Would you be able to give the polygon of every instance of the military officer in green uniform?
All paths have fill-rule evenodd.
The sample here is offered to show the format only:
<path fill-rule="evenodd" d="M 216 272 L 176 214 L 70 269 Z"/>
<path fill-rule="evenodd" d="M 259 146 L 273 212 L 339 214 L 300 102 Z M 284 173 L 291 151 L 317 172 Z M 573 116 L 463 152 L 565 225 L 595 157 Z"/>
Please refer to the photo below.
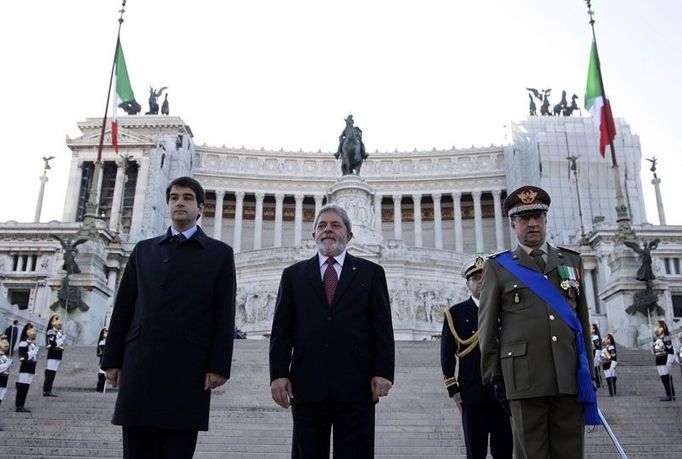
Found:
<path fill-rule="evenodd" d="M 582 458 L 584 453 L 584 424 L 597 423 L 596 402 L 590 379 L 593 366 L 587 356 L 590 345 L 589 317 L 582 280 L 583 267 L 579 253 L 563 248 L 554 247 L 545 241 L 547 217 L 551 199 L 547 192 L 535 186 L 524 186 L 509 194 L 503 205 L 519 244 L 513 252 L 507 251 L 493 255 L 485 263 L 482 284 L 479 313 L 482 382 L 492 385 L 496 396 L 511 411 L 514 456 L 518 458 Z"/>

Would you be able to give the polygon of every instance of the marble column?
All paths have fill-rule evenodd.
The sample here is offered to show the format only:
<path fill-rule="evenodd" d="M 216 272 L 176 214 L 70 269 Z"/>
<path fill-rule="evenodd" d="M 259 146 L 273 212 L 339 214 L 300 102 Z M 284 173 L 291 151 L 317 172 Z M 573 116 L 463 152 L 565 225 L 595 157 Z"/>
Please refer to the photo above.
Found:
<path fill-rule="evenodd" d="M 214 233 L 213 237 L 218 240 L 222 240 L 223 217 L 224 209 L 224 200 L 225 190 L 215 190 L 216 200 L 215 204 L 214 225 Z"/>
<path fill-rule="evenodd" d="M 393 195 L 394 211 L 394 239 L 402 240 L 402 218 L 401 205 L 402 195 Z"/>
<path fill-rule="evenodd" d="M 481 199 L 482 191 L 473 191 L 472 194 L 474 205 L 474 227 L 476 250 L 477 253 L 483 253 L 484 248 L 483 245 L 482 213 L 481 204 Z"/>
<path fill-rule="evenodd" d="M 77 156 L 73 156 L 71 160 L 68 183 L 68 187 L 66 193 L 63 216 L 63 222 L 74 222 L 77 214 L 78 202 L 81 181 L 82 179 L 82 164 Z"/>
<path fill-rule="evenodd" d="M 414 235 L 415 247 L 422 247 L 423 245 L 422 223 L 421 208 L 421 194 L 412 194 L 413 204 L 413 215 Z"/>
<path fill-rule="evenodd" d="M 109 221 L 109 228 L 113 231 L 117 231 L 120 218 L 122 199 L 124 190 L 125 170 L 121 164 L 117 163 L 117 168 L 113 195 L 112 200 L 111 213 Z"/>
<path fill-rule="evenodd" d="M 263 203 L 265 194 L 261 192 L 257 192 L 255 195 L 256 200 L 255 215 L 254 231 L 253 250 L 262 248 L 262 235 L 263 213 Z"/>
<path fill-rule="evenodd" d="M 433 193 L 432 196 L 434 215 L 434 227 L 435 249 L 443 249 L 442 227 L 442 223 L 441 200 L 442 196 L 441 193 Z"/>
<path fill-rule="evenodd" d="M 243 222 L 243 204 L 244 200 L 245 192 L 241 191 L 237 191 L 235 194 L 236 200 L 235 210 L 234 225 L 234 230 L 233 249 L 236 254 L 241 251 L 242 228 Z"/>
<path fill-rule="evenodd" d="M 492 191 L 494 203 L 495 233 L 496 235 L 496 249 L 500 251 L 505 249 L 504 239 L 503 220 L 502 210 L 501 203 L 501 190 L 494 190 Z"/>
<path fill-rule="evenodd" d="M 452 193 L 453 204 L 454 224 L 455 250 L 458 252 L 463 252 L 463 230 L 462 223 L 461 200 L 461 192 Z"/>
<path fill-rule="evenodd" d="M 135 192 L 132 217 L 130 233 L 132 240 L 142 237 L 142 224 L 147 187 L 149 167 L 149 158 L 145 156 L 136 160 L 139 166 Z"/>
<path fill-rule="evenodd" d="M 30 254 L 25 256 L 26 258 L 26 264 L 25 271 L 27 271 L 29 272 L 34 270 L 33 262 L 33 258 Z"/>
<path fill-rule="evenodd" d="M 324 196 L 325 195 L 314 195 L 315 207 L 315 216 L 316 218 L 323 204 Z"/>
<path fill-rule="evenodd" d="M 377 234 L 382 235 L 382 202 L 383 196 L 379 194 L 375 194 L 374 199 L 374 208 L 375 226 L 375 230 Z"/>
<path fill-rule="evenodd" d="M 24 270 L 25 256 L 26 255 L 18 255 L 17 258 L 17 263 L 15 271 L 18 272 L 22 271 Z"/>
<path fill-rule="evenodd" d="M 278 192 L 275 196 L 275 214 L 274 237 L 274 247 L 282 247 L 283 216 L 283 206 L 284 194 Z"/>
<path fill-rule="evenodd" d="M 115 292 L 116 290 L 117 278 L 117 274 L 118 270 L 114 268 L 110 268 L 108 271 L 107 280 L 107 286 L 110 290 Z"/>
<path fill-rule="evenodd" d="M 302 208 L 304 197 L 305 196 L 301 194 L 297 194 L 294 196 L 295 200 L 295 214 L 294 237 L 294 243 L 296 246 L 300 245 L 302 238 L 302 233 L 303 213 Z"/>
<path fill-rule="evenodd" d="M 584 271 L 582 274 L 582 278 L 584 286 L 585 292 L 582 293 L 585 297 L 588 308 L 590 315 L 596 314 L 601 311 L 597 310 L 595 299 L 596 297 L 594 290 L 593 276 L 593 272 L 596 267 L 596 263 L 583 258 L 584 263 L 583 267 Z"/>

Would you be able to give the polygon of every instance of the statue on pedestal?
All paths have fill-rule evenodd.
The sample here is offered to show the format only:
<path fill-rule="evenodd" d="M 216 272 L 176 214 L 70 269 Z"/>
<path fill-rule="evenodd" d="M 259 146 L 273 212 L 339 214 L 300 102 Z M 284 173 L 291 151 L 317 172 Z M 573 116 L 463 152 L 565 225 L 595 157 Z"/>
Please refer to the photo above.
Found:
<path fill-rule="evenodd" d="M 342 162 L 341 168 L 343 175 L 359 174 L 363 161 L 369 156 L 366 152 L 364 144 L 362 141 L 362 130 L 354 125 L 353 115 L 349 115 L 345 120 L 346 126 L 339 137 L 339 145 L 334 156 L 337 159 L 341 158 Z"/>
<path fill-rule="evenodd" d="M 159 112 L 159 105 L 157 99 L 161 96 L 163 92 L 168 87 L 161 87 L 157 92 L 153 87 L 149 86 L 149 93 L 150 93 L 148 101 L 149 103 L 149 111 L 144 114 L 151 115 L 157 115 Z"/>
<path fill-rule="evenodd" d="M 64 261 L 62 267 L 67 274 L 67 276 L 71 274 L 79 274 L 81 271 L 75 260 L 75 257 L 78 252 L 77 246 L 82 244 L 88 241 L 87 237 L 76 240 L 69 239 L 65 240 L 54 234 L 50 235 L 59 241 L 64 252 L 63 259 Z"/>
<path fill-rule="evenodd" d="M 653 313 L 660 315 L 664 313 L 663 309 L 657 303 L 658 297 L 657 293 L 653 290 L 653 281 L 655 277 L 653 270 L 652 263 L 651 251 L 656 249 L 660 241 L 658 238 L 652 241 L 643 243 L 641 248 L 637 242 L 624 241 L 625 245 L 637 253 L 640 257 L 642 263 L 636 274 L 636 279 L 646 283 L 646 290 L 643 292 L 637 292 L 634 296 L 634 303 L 626 309 L 627 313 L 633 315 L 638 312 L 646 315 Z"/>

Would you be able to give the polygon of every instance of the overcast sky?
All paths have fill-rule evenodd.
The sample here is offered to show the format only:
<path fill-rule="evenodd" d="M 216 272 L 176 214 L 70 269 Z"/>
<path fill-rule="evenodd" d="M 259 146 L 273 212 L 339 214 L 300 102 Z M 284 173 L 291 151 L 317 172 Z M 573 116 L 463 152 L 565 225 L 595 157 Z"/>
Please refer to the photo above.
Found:
<path fill-rule="evenodd" d="M 510 121 L 526 118 L 528 103 L 526 87 L 553 88 L 555 104 L 562 89 L 579 95 L 583 104 L 591 37 L 584 1 L 504 0 L 454 1 L 349 0 L 344 2 L 267 0 L 229 1 L 131 0 L 127 3 L 121 37 L 133 89 L 145 112 L 148 86 L 168 86 L 170 111 L 191 126 L 199 145 L 314 151 L 334 151 L 347 114 L 352 112 L 369 151 L 384 151 L 498 145 L 503 144 Z M 2 162 L 0 168 L 0 220 L 32 221 L 42 172 L 42 156 L 56 156 L 49 177 L 42 221 L 61 219 L 70 159 L 64 136 L 78 137 L 77 121 L 102 116 L 115 45 L 119 0 L 37 0 L 4 2 L 0 19 L 0 62 Z M 678 0 L 594 0 L 597 36 L 606 90 L 616 117 L 624 118 L 640 137 L 644 157 L 658 156 L 668 224 L 682 224 L 682 206 L 674 204 L 682 189 L 682 130 L 679 112 L 682 106 L 682 3 Z M 642 179 L 649 222 L 659 223 L 648 164 L 644 162 Z"/>

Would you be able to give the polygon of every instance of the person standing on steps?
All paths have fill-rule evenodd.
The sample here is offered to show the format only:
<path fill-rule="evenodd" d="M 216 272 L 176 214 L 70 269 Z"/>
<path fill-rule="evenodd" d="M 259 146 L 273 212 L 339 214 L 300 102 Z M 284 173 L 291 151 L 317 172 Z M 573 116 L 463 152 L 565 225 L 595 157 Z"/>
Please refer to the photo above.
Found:
<path fill-rule="evenodd" d="M 15 408 L 16 412 L 30 413 L 30 410 L 25 408 L 25 404 L 28 391 L 35 375 L 38 349 L 36 342 L 36 333 L 35 328 L 28 328 L 26 331 L 26 346 L 19 347 L 20 362 L 19 377 L 16 383 L 16 397 Z"/>
<path fill-rule="evenodd" d="M 605 378 L 608 386 L 609 396 L 617 396 L 617 386 L 616 388 L 617 377 L 616 368 L 618 363 L 617 360 L 617 350 L 615 340 L 612 334 L 607 334 L 607 335 L 604 341 L 604 348 L 602 351 L 602 363 Z"/>
<path fill-rule="evenodd" d="M 43 396 L 48 397 L 55 397 L 56 395 L 52 393 L 52 389 L 55 377 L 63 356 L 65 336 L 62 332 L 62 323 L 59 314 L 53 314 L 48 321 L 48 329 L 46 333 L 47 357 L 47 364 L 44 373 L 45 376 L 43 388 Z"/>
<path fill-rule="evenodd" d="M 521 458 L 581 459 L 584 455 L 584 425 L 601 425 L 592 378 L 594 369 L 590 341 L 589 314 L 582 277 L 583 264 L 579 253 L 550 245 L 546 240 L 547 213 L 551 202 L 549 194 L 541 188 L 529 185 L 510 192 L 503 204 L 518 243 L 517 249 L 492 255 L 484 264 L 479 312 L 479 323 L 482 379 L 484 383 L 492 385 L 498 400 L 510 409 L 514 444 L 514 457 Z"/>
<path fill-rule="evenodd" d="M 591 326 L 591 340 L 593 347 L 593 360 L 595 379 L 596 387 L 599 388 L 601 387 L 601 380 L 600 376 L 601 370 L 602 340 L 598 324 L 594 322 Z"/>
<path fill-rule="evenodd" d="M 17 343 L 19 336 L 18 324 L 18 320 L 14 320 L 12 324 L 6 328 L 5 333 L 4 333 L 9 343 L 10 347 L 9 352 L 6 354 L 11 357 L 14 351 L 16 343 Z"/>
<path fill-rule="evenodd" d="M 99 361 L 98 376 L 96 387 L 96 392 L 104 392 L 106 381 L 106 372 L 101 368 L 102 364 L 102 358 L 104 353 L 104 349 L 106 344 L 106 339 L 108 330 L 105 326 L 100 332 L 98 338 L 98 344 L 96 350 L 97 356 Z"/>
<path fill-rule="evenodd" d="M 657 371 L 660 377 L 664 387 L 666 396 L 659 401 L 674 401 L 676 398 L 671 371 L 672 364 L 674 360 L 674 352 L 673 345 L 670 333 L 665 320 L 659 320 L 655 332 L 656 340 L 653 346 Z"/>
<path fill-rule="evenodd" d="M 447 391 L 461 415 L 467 454 L 467 459 L 485 459 L 488 452 L 488 442 L 493 459 L 512 458 L 513 441 L 509 417 L 497 400 L 491 387 L 483 384 L 481 377 L 479 338 L 478 329 L 478 310 L 484 259 L 476 256 L 463 264 L 462 273 L 471 296 L 466 300 L 453 306 L 446 310 L 441 337 L 441 366 Z"/>
<path fill-rule="evenodd" d="M 320 209 L 315 219 L 313 236 L 317 245 L 317 253 L 311 258 L 286 267 L 282 273 L 273 320 L 269 354 L 271 396 L 280 407 L 292 407 L 293 425 L 292 458 L 303 459 L 329 458 L 330 434 L 333 428 L 333 455 L 337 458 L 369 459 L 374 457 L 375 405 L 380 397 L 386 396 L 392 387 L 394 378 L 394 340 L 390 306 L 385 273 L 380 265 L 352 255 L 345 248 L 353 236 L 351 222 L 346 211 L 336 204 L 327 204 Z"/>
<path fill-rule="evenodd" d="M 193 457 L 199 430 L 206 431 L 209 427 L 211 393 L 230 379 L 233 348 L 236 282 L 233 250 L 227 244 L 207 236 L 197 223 L 204 210 L 205 192 L 200 183 L 191 177 L 180 177 L 171 181 L 165 193 L 171 225 L 164 234 L 138 242 L 131 254 L 123 274 L 114 305 L 101 366 L 113 388 L 119 387 L 112 423 L 122 426 L 123 458 L 173 458 L 184 459 Z"/>
<path fill-rule="evenodd" d="M 5 335 L 0 335 L 0 405 L 6 394 L 9 376 L 9 369 L 14 361 L 11 358 L 11 350 L 10 343 Z"/>

